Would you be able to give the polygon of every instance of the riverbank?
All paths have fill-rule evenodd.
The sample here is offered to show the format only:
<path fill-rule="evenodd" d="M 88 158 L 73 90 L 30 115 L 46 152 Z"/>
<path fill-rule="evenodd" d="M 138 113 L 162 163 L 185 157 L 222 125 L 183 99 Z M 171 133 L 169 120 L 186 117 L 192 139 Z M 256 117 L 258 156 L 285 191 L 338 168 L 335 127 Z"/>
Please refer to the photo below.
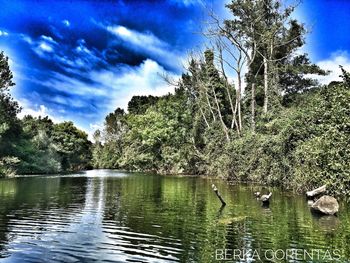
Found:
<path fill-rule="evenodd" d="M 292 101 L 278 107 L 268 114 L 262 114 L 256 120 L 256 126 L 254 131 L 248 126 L 238 134 L 233 129 L 228 132 L 229 138 L 225 137 L 220 123 L 213 121 L 208 127 L 200 116 L 193 118 L 193 112 L 187 107 L 188 95 L 185 91 L 179 91 L 175 94 L 158 98 L 157 102 L 147 106 L 147 110 L 133 114 L 118 110 L 107 116 L 104 131 L 105 136 L 104 143 L 99 136 L 93 146 L 93 163 L 95 168 L 120 168 L 128 170 L 149 171 L 174 174 L 214 175 L 232 182 L 247 182 L 279 187 L 301 193 L 325 184 L 329 185 L 329 194 L 346 199 L 350 199 L 350 152 L 349 148 L 350 136 L 349 130 L 350 116 L 349 108 L 350 94 L 349 83 L 335 83 L 306 91 L 301 94 L 295 94 Z"/>

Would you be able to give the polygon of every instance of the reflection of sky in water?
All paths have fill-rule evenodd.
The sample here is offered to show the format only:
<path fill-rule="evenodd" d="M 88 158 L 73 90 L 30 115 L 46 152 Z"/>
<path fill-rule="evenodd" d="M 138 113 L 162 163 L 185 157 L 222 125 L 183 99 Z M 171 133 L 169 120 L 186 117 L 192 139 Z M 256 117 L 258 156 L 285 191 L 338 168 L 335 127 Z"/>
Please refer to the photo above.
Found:
<path fill-rule="evenodd" d="M 128 259 L 129 260 L 148 262 L 164 262 L 159 258 L 153 257 L 163 257 L 152 245 L 146 245 L 159 237 L 130 231 L 128 227 L 119 226 L 114 222 L 102 222 L 103 218 L 105 201 L 105 176 L 111 176 L 111 171 L 105 170 L 100 170 L 97 174 L 92 171 L 84 172 L 88 178 L 85 199 L 85 204 L 82 210 L 74 214 L 70 214 L 64 215 L 64 211 L 52 210 L 48 219 L 44 221 L 38 221 L 33 218 L 25 218 L 18 220 L 14 220 L 9 224 L 14 224 L 17 229 L 11 230 L 20 233 L 8 245 L 8 251 L 12 255 L 5 259 L 0 260 L 2 262 L 21 262 L 24 260 L 31 262 L 46 262 L 50 261 L 65 262 L 89 262 L 97 259 L 106 261 L 117 262 L 124 262 Z M 69 222 L 56 224 L 55 221 L 59 220 L 54 213 L 63 213 L 64 220 Z M 132 244 L 128 239 L 134 239 L 138 241 L 145 241 L 144 245 L 138 248 Z M 22 224 L 25 229 L 30 224 L 29 236 L 20 234 Z M 114 177 L 125 177 L 129 175 L 117 172 L 112 175 Z M 167 262 L 176 261 L 174 256 L 165 257 Z M 118 201 L 116 195 L 116 204 Z"/>
<path fill-rule="evenodd" d="M 350 255 L 347 239 L 350 235 L 350 213 L 344 205 L 338 217 L 314 217 L 310 212 L 305 197 L 287 194 L 276 189 L 263 189 L 258 186 L 228 186 L 223 182 L 215 181 L 228 206 L 220 211 L 220 203 L 211 188 L 211 180 L 191 178 L 166 177 L 147 174 L 125 174 L 117 171 L 103 170 L 96 170 L 59 177 L 30 177 L 0 180 L 0 262 L 21 262 L 25 259 L 29 262 L 91 262 L 95 261 L 114 262 L 214 262 L 215 249 L 242 249 L 248 250 L 284 249 L 339 249 Z M 261 208 L 261 203 L 253 197 L 253 192 L 273 190 L 273 197 L 269 208 Z M 244 262 L 252 262 L 251 254 Z M 302 262 L 295 260 L 289 262 Z"/>
<path fill-rule="evenodd" d="M 117 170 L 108 170 L 100 169 L 96 174 L 96 170 L 88 170 L 83 172 L 84 176 L 91 177 L 124 177 L 128 176 L 128 173 L 124 172 L 121 172 Z"/>

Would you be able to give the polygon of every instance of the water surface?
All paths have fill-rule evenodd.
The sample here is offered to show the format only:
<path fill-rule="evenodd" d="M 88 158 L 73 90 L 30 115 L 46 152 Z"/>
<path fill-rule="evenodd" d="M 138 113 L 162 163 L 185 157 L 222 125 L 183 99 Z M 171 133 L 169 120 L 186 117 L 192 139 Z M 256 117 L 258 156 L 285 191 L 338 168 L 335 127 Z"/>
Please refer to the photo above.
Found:
<path fill-rule="evenodd" d="M 265 189 L 259 186 L 229 185 L 222 181 L 189 177 L 175 177 L 146 174 L 132 174 L 109 170 L 94 170 L 76 174 L 63 176 L 41 176 L 0 179 L 0 262 L 201 262 L 334 262 L 338 258 L 337 253 L 341 253 L 341 259 L 337 262 L 349 262 L 350 252 L 350 212 L 345 204 L 341 204 L 341 211 L 337 217 L 319 217 L 311 214 L 305 198 L 275 189 Z M 270 207 L 262 207 L 260 202 L 253 197 L 253 191 L 274 191 Z M 220 203 L 210 187 L 214 181 L 227 203 L 226 208 L 220 209 Z M 300 254 L 301 249 L 308 252 L 314 251 L 312 259 Z M 297 255 L 289 252 L 299 251 Z M 222 256 L 226 250 L 226 259 Z"/>

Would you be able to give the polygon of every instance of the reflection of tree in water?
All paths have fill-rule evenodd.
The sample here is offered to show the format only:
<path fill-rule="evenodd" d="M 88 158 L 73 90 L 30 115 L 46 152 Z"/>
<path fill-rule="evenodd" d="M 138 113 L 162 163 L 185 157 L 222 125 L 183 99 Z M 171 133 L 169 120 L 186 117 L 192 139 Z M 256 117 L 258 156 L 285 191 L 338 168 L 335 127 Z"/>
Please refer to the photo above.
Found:
<path fill-rule="evenodd" d="M 313 213 L 313 218 L 315 222 L 316 222 L 320 229 L 326 232 L 332 233 L 334 231 L 339 227 L 340 221 L 338 217 L 333 215 L 321 215 Z"/>
<path fill-rule="evenodd" d="M 159 262 L 170 260 L 184 262 L 217 262 L 214 257 L 216 249 L 235 249 L 264 251 L 268 249 L 284 249 L 298 248 L 304 249 L 327 248 L 343 250 L 345 256 L 349 255 L 350 233 L 350 213 L 344 208 L 338 218 L 313 217 L 304 198 L 297 196 L 287 196 L 275 189 L 268 209 L 261 207 L 261 202 L 254 198 L 253 190 L 243 186 L 229 186 L 219 181 L 215 182 L 228 205 L 223 208 L 212 190 L 210 181 L 196 178 L 179 178 L 142 174 L 121 177 L 111 176 L 64 177 L 38 178 L 34 177 L 5 180 L 0 180 L 0 253 L 2 257 L 19 241 L 28 240 L 36 245 L 40 243 L 47 256 L 54 254 L 64 258 L 61 254 L 72 250 L 77 258 L 82 258 L 106 260 L 110 259 L 144 261 L 151 260 Z M 51 240 L 55 241 L 55 252 L 50 252 Z M 25 231 L 39 235 L 24 236 Z"/>
<path fill-rule="evenodd" d="M 0 258 L 5 257 L 7 253 L 3 252 L 7 243 L 8 239 L 7 233 L 8 235 L 8 222 L 10 219 L 8 216 L 8 212 L 13 205 L 15 196 L 17 191 L 17 186 L 15 182 L 15 180 L 6 180 L 2 179 L 4 180 L 0 180 Z"/>
<path fill-rule="evenodd" d="M 271 250 L 306 249 L 304 250 L 319 249 L 323 250 L 328 249 L 335 251 L 337 249 L 343 252 L 343 257 L 348 258 L 350 246 L 348 245 L 350 240 L 349 228 L 349 224 L 344 224 L 344 220 L 349 220 L 349 215 L 347 211 L 342 212 L 343 218 L 335 217 L 320 217 L 316 218 L 311 214 L 306 201 L 303 197 L 296 196 L 291 197 L 279 192 L 274 193 L 274 197 L 271 202 L 269 208 L 262 208 L 260 202 L 253 203 L 249 200 L 255 200 L 251 191 L 251 195 L 247 195 L 241 190 L 237 188 L 234 200 L 235 203 L 231 213 L 218 220 L 225 228 L 226 233 L 225 238 L 225 246 L 219 247 L 222 249 L 230 249 L 232 253 L 234 249 L 258 251 L 262 256 L 266 250 Z M 258 262 L 269 262 L 267 259 Z"/>
<path fill-rule="evenodd" d="M 211 236 L 216 237 L 215 231 L 210 231 L 212 220 L 207 217 L 214 217 L 217 213 L 212 208 L 217 206 L 217 200 L 212 195 L 212 191 L 208 182 L 194 178 L 184 178 L 164 177 L 149 175 L 136 175 L 125 178 L 121 181 L 111 179 L 108 183 L 108 193 L 106 201 L 106 208 L 104 218 L 106 224 L 113 220 L 116 226 L 123 227 L 128 233 L 124 233 L 123 237 L 117 236 L 128 242 L 136 249 L 151 253 L 153 257 L 159 257 L 159 260 L 174 257 L 180 259 L 184 262 L 201 258 L 201 253 L 208 257 L 207 253 L 211 253 L 210 249 L 212 238 L 209 239 L 205 238 Z M 139 235 L 144 234 L 150 235 L 145 240 Z M 127 250 L 126 253 L 132 253 Z M 208 204 L 208 197 L 210 201 Z"/>
<path fill-rule="evenodd" d="M 0 257 L 5 257 L 9 255 L 8 251 L 8 243 L 26 234 L 22 231 L 13 231 L 17 228 L 26 229 L 26 223 L 29 232 L 33 232 L 33 237 L 48 230 L 50 219 L 53 215 L 61 224 L 66 224 L 72 219 L 71 215 L 77 214 L 77 210 L 81 210 L 86 195 L 84 195 L 86 178 L 74 178 L 74 180 L 78 186 L 74 188 L 72 182 L 73 178 L 58 177 L 27 177 L 23 178 L 0 179 Z M 74 208 L 71 204 L 75 204 Z"/>

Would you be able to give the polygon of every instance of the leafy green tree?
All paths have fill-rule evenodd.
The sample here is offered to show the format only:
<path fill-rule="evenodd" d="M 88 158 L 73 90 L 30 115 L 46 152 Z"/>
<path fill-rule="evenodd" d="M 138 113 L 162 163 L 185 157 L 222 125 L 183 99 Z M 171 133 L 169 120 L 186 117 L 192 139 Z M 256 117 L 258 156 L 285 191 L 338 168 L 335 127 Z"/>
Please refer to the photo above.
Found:
<path fill-rule="evenodd" d="M 304 113 L 297 119 L 297 125 L 293 130 L 294 136 L 300 140 L 296 144 L 294 153 L 296 164 L 296 170 L 295 175 L 297 179 L 295 183 L 295 188 L 301 188 L 298 182 L 302 181 L 304 186 L 314 187 L 321 183 L 327 183 L 334 194 L 350 197 L 350 166 L 348 161 L 350 157 L 350 111 L 349 107 L 350 95 L 350 86 L 346 79 L 346 73 L 344 70 L 343 82 L 336 85 L 331 85 L 323 87 L 315 92 L 310 98 L 302 111 Z"/>
<path fill-rule="evenodd" d="M 17 102 L 13 100 L 9 92 L 11 87 L 15 85 L 12 80 L 13 76 L 9 66 L 8 59 L 3 52 L 0 52 L 0 176 L 6 176 L 17 173 L 56 173 L 65 170 L 73 170 L 82 169 L 90 167 L 91 151 L 91 143 L 89 142 L 85 133 L 79 130 L 70 122 L 55 124 L 47 117 L 35 118 L 31 116 L 25 116 L 21 121 L 17 118 L 20 108 Z"/>
<path fill-rule="evenodd" d="M 4 52 L 0 52 L 0 175 L 5 174 L 1 170 L 5 171 L 6 170 L 13 170 L 12 166 L 18 162 L 16 158 L 13 155 L 14 148 L 13 147 L 12 141 L 15 141 L 20 130 L 19 124 L 16 116 L 20 109 L 17 102 L 13 100 L 9 92 L 10 88 L 15 85 L 12 80 L 13 76 L 9 66 L 8 59 L 4 54 Z"/>
<path fill-rule="evenodd" d="M 346 71 L 343 67 L 344 66 L 340 66 L 342 73 L 343 74 L 339 77 L 342 77 L 343 81 L 343 84 L 348 87 L 350 86 L 350 73 Z"/>
<path fill-rule="evenodd" d="M 128 112 L 132 114 L 142 114 L 146 112 L 147 108 L 148 108 L 153 105 L 158 101 L 158 97 L 157 97 L 150 95 L 148 96 L 133 96 L 131 100 L 129 101 L 128 106 Z"/>
<path fill-rule="evenodd" d="M 17 171 L 20 173 L 30 174 L 39 173 L 56 173 L 61 171 L 61 165 L 59 156 L 57 153 L 52 137 L 53 124 L 52 120 L 47 117 L 39 117 L 37 118 L 27 115 L 21 121 L 22 130 L 20 135 L 20 139 L 17 143 L 17 151 L 16 155 L 21 159 L 17 167 Z"/>
<path fill-rule="evenodd" d="M 52 138 L 55 145 L 56 150 L 60 157 L 62 169 L 65 171 L 71 171 L 85 169 L 91 166 L 90 162 L 92 157 L 91 154 L 91 143 L 88 139 L 88 135 L 84 132 L 75 127 L 72 122 L 62 122 L 64 123 L 54 124 Z"/>
<path fill-rule="evenodd" d="M 17 132 L 19 128 L 16 116 L 20 109 L 17 102 L 13 100 L 9 92 L 10 88 L 15 85 L 12 80 L 13 79 L 13 75 L 10 69 L 8 61 L 8 57 L 5 56 L 3 52 L 0 52 L 0 152 L 2 153 L 9 152 L 10 144 L 7 142 L 15 137 L 12 135 Z"/>
<path fill-rule="evenodd" d="M 107 116 L 104 129 L 106 133 L 112 132 L 105 138 L 114 138 L 103 141 L 105 143 L 99 145 L 95 142 L 95 149 L 100 151 L 99 163 L 100 167 L 121 168 L 132 170 L 142 170 L 157 171 L 167 173 L 178 173 L 193 170 L 193 154 L 191 138 L 189 135 L 192 128 L 190 110 L 187 106 L 187 99 L 182 89 L 178 89 L 175 95 L 170 95 L 160 98 L 154 105 L 149 107 L 144 114 L 130 114 L 126 116 L 122 110 L 118 109 Z"/>
<path fill-rule="evenodd" d="M 304 76 L 308 74 L 317 74 L 324 75 L 328 73 L 311 63 L 306 54 L 300 55 L 296 55 L 296 51 L 305 44 L 305 27 L 291 16 L 297 6 L 291 6 L 283 7 L 283 2 L 274 0 L 260 0 L 256 1 L 242 0 L 233 0 L 227 6 L 233 16 L 233 19 L 227 19 L 220 28 L 223 35 L 239 49 L 244 51 L 243 53 L 247 60 L 248 72 L 246 76 L 248 89 L 246 89 L 247 96 L 246 101 L 251 100 L 251 112 L 245 111 L 252 116 L 252 125 L 253 129 L 255 125 L 255 105 L 262 107 L 256 112 L 267 114 L 268 108 L 280 110 L 282 98 L 285 97 L 290 101 L 294 94 L 302 92 L 317 85 L 317 82 L 313 79 Z M 240 42 L 243 37 L 244 40 Z"/>
<path fill-rule="evenodd" d="M 103 138 L 107 141 L 115 140 L 119 140 L 125 132 L 127 128 L 125 113 L 123 109 L 119 108 L 117 108 L 114 112 L 107 115 L 105 119 L 105 138 Z"/>
<path fill-rule="evenodd" d="M 93 148 L 93 158 L 95 167 L 108 168 L 119 168 L 119 159 L 122 153 L 123 138 L 127 131 L 128 127 L 126 115 L 123 109 L 118 108 L 113 112 L 108 114 L 105 119 L 104 128 L 102 132 L 98 130 L 95 132 L 94 137 L 95 142 Z"/>

